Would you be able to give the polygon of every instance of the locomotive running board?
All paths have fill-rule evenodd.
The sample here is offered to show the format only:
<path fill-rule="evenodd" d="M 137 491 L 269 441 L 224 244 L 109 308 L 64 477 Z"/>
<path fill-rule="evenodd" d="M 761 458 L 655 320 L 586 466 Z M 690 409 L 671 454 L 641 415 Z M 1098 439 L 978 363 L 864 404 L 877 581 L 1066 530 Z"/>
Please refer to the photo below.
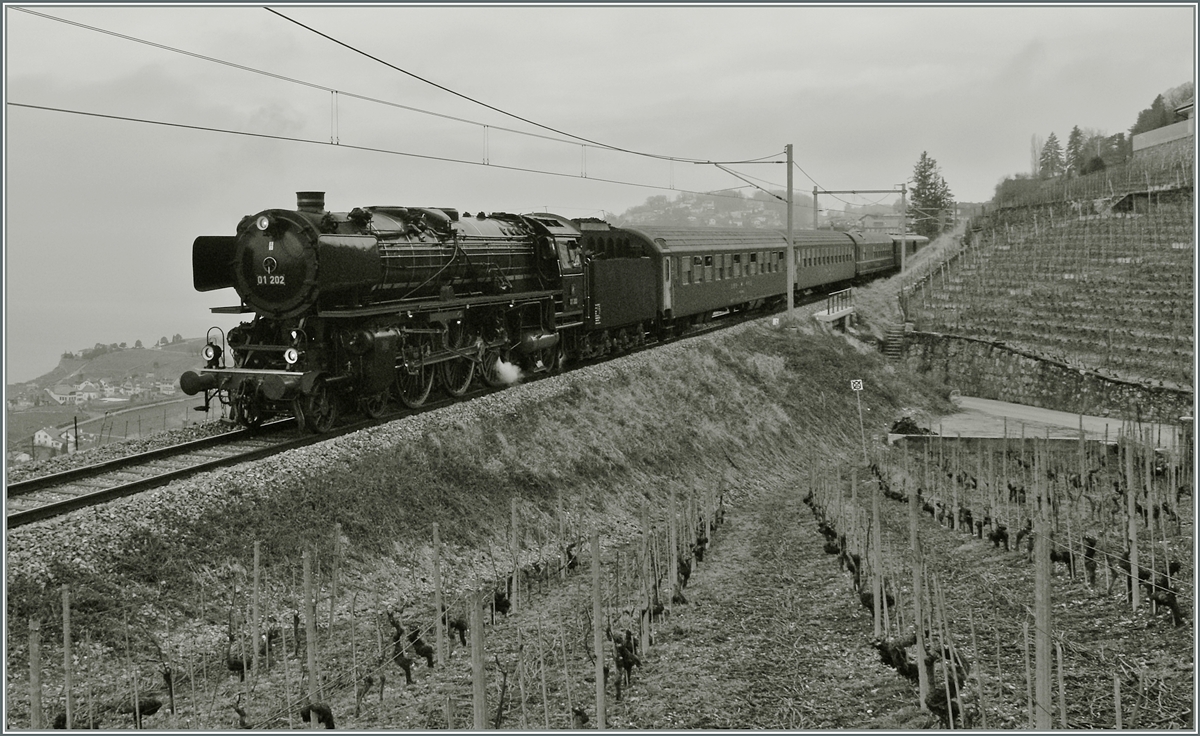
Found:
<path fill-rule="evenodd" d="M 559 292 L 553 291 L 539 291 L 508 295 L 493 295 L 457 298 L 451 301 L 426 302 L 409 305 L 396 303 L 344 309 L 322 310 L 318 312 L 318 317 L 335 319 L 342 318 L 357 318 L 386 315 L 427 314 L 431 312 L 443 312 L 449 309 L 504 305 L 536 301 L 551 298 Z"/>

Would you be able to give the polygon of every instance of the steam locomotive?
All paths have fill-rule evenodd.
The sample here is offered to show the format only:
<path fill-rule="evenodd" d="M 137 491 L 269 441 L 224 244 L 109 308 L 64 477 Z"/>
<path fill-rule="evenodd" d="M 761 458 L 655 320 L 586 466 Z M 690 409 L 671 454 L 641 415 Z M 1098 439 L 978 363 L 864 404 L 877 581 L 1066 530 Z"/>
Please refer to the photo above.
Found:
<path fill-rule="evenodd" d="M 566 362 L 598 358 L 682 331 L 721 312 L 777 307 L 786 300 L 786 236 L 777 230 L 658 227 L 613 227 L 599 219 L 571 220 L 552 214 L 460 213 L 454 208 L 374 206 L 327 212 L 323 192 L 299 192 L 296 210 L 271 209 L 242 218 L 233 236 L 198 236 L 192 246 L 193 283 L 197 291 L 235 288 L 241 303 L 212 309 L 213 313 L 254 315 L 225 334 L 214 326 L 204 349 L 205 368 L 181 375 L 182 391 L 227 405 L 233 420 L 251 428 L 274 416 L 294 415 L 302 427 L 319 434 L 328 431 L 346 409 L 382 417 L 393 399 L 412 409 L 424 404 L 436 383 L 451 397 L 463 396 L 477 376 L 486 386 L 504 386 L 511 365 L 527 374 L 558 372 Z M 916 251 L 924 237 L 800 230 L 794 237 L 797 291 L 839 287 L 899 268 L 901 247 Z"/>

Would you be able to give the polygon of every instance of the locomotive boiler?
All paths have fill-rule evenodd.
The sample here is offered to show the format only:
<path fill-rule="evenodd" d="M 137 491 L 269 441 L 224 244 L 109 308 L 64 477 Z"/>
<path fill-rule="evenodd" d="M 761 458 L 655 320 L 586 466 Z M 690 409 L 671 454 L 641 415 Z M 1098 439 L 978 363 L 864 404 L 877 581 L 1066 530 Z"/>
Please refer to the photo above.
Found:
<path fill-rule="evenodd" d="M 372 206 L 337 213 L 326 211 L 322 192 L 299 192 L 296 210 L 271 209 L 242 218 L 233 236 L 200 236 L 193 243 L 193 281 L 198 292 L 233 287 L 240 298 L 238 306 L 213 308 L 212 312 L 255 315 L 224 335 L 208 340 L 205 368 L 181 376 L 181 387 L 189 396 L 204 392 L 206 405 L 215 397 L 230 405 L 233 420 L 251 427 L 274 415 L 294 414 L 303 426 L 318 432 L 329 430 L 342 407 L 357 408 L 371 416 L 382 415 L 391 395 L 410 408 L 423 404 L 436 380 L 452 397 L 464 394 L 477 372 L 485 383 L 498 384 L 501 362 L 515 361 L 527 372 L 554 370 L 562 361 L 559 327 L 578 322 L 582 309 L 582 263 L 577 226 L 556 215 L 462 214 L 451 208 Z"/>

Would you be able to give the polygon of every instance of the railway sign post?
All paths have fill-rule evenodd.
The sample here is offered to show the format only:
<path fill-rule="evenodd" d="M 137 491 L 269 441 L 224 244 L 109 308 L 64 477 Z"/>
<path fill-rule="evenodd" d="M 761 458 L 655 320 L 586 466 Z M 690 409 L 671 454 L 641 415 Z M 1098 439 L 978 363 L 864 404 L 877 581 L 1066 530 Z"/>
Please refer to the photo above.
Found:
<path fill-rule="evenodd" d="M 867 452 L 865 441 L 865 430 L 862 412 L 861 399 L 861 393 L 863 389 L 863 381 L 860 379 L 852 379 L 850 383 L 851 387 L 855 394 L 857 400 L 860 423 L 860 432 L 863 452 L 864 454 L 864 460 L 869 466 L 869 458 Z"/>

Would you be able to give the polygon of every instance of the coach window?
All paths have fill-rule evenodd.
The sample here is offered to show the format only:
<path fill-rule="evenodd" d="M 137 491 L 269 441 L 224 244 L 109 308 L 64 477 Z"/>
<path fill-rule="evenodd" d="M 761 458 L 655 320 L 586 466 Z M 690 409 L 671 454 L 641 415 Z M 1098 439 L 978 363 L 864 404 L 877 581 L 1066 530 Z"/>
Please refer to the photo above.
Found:
<path fill-rule="evenodd" d="M 713 257 L 711 256 L 704 256 L 704 281 L 713 281 Z"/>
<path fill-rule="evenodd" d="M 758 266 L 758 253 L 750 253 L 749 256 L 749 271 L 750 275 L 756 275 L 758 272 L 757 268 Z"/>

